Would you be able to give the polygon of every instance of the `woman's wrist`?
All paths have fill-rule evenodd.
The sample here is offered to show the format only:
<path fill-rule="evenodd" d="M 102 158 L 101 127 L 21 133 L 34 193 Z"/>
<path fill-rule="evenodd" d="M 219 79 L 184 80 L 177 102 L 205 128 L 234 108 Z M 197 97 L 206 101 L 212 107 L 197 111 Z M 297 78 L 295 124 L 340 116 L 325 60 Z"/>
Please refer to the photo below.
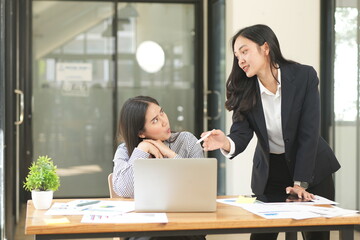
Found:
<path fill-rule="evenodd" d="M 230 152 L 231 148 L 230 142 L 227 137 L 226 140 L 223 146 L 221 147 L 224 151 L 229 152 Z"/>
<path fill-rule="evenodd" d="M 149 148 L 146 142 L 140 142 L 137 147 L 139 149 L 145 152 L 149 153 Z"/>

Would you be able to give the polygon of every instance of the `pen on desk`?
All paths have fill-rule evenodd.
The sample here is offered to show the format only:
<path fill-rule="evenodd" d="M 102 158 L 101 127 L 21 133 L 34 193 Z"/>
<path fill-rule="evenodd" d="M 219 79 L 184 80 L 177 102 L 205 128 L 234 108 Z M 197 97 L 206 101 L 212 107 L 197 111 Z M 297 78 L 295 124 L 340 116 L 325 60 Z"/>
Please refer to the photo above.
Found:
<path fill-rule="evenodd" d="M 76 205 L 78 207 L 90 205 L 95 204 L 101 202 L 98 200 L 93 200 L 95 201 L 90 201 L 82 203 L 80 203 Z"/>
<path fill-rule="evenodd" d="M 277 213 L 264 213 L 264 215 L 269 216 L 274 216 L 279 214 Z"/>
<path fill-rule="evenodd" d="M 196 144 L 198 144 L 205 140 L 206 138 L 210 136 L 214 129 L 212 130 L 205 135 L 196 142 Z"/>

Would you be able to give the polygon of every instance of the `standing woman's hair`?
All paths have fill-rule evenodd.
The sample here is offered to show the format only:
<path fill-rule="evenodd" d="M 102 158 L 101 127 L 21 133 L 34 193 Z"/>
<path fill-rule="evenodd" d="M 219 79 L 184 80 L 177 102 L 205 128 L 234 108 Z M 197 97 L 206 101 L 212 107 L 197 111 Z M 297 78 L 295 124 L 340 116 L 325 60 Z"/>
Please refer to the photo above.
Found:
<path fill-rule="evenodd" d="M 122 138 L 126 145 L 129 155 L 130 156 L 135 148 L 142 140 L 138 135 L 144 130 L 145 122 L 145 118 L 148 107 L 150 103 L 155 103 L 153 104 L 159 105 L 156 99 L 146 96 L 138 96 L 129 99 L 125 102 L 120 112 L 120 115 L 118 127 L 118 142 Z"/>
<path fill-rule="evenodd" d="M 227 99 L 224 106 L 230 111 L 234 110 L 233 117 L 233 121 L 242 120 L 245 114 L 255 106 L 260 96 L 258 92 L 256 83 L 257 79 L 256 75 L 250 78 L 248 78 L 243 70 L 238 66 L 238 60 L 235 55 L 234 56 L 232 70 L 226 83 L 227 93 L 226 91 Z M 257 44 L 260 48 L 266 41 L 269 47 L 270 59 L 270 68 L 279 68 L 280 65 L 294 62 L 284 58 L 281 52 L 278 40 L 274 32 L 268 26 L 259 24 L 244 28 L 237 32 L 232 38 L 231 47 L 234 53 L 234 45 L 237 38 L 241 36 L 250 40 Z"/>

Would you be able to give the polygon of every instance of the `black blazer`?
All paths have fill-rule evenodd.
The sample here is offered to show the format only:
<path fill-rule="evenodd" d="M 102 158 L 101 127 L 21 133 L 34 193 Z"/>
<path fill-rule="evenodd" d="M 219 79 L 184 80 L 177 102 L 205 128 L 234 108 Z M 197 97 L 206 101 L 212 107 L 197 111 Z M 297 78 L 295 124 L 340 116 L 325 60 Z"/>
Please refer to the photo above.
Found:
<path fill-rule="evenodd" d="M 302 181 L 310 183 L 310 187 L 317 184 L 326 177 L 338 170 L 341 167 L 332 150 L 319 133 L 320 123 L 320 103 L 318 86 L 319 82 L 316 72 L 312 67 L 299 64 L 288 64 L 280 66 L 281 74 L 281 109 L 283 137 L 285 146 L 285 156 L 289 170 L 292 175 L 294 181 Z M 232 124 L 229 136 L 235 143 L 235 152 L 233 157 L 244 151 L 255 132 L 258 140 L 254 155 L 251 187 L 255 194 L 263 194 L 267 183 L 269 168 L 269 144 L 260 93 L 256 105 L 252 110 L 245 114 L 245 119 L 241 121 L 237 121 Z M 256 76 L 253 80 L 257 82 L 257 87 L 260 92 Z"/>

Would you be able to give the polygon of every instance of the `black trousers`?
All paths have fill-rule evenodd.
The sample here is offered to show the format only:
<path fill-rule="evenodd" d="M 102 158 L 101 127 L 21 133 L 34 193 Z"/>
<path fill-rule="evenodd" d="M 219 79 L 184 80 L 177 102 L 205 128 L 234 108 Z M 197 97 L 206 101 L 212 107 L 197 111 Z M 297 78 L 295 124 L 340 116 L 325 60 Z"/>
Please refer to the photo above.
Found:
<path fill-rule="evenodd" d="M 269 176 L 266 188 L 264 194 L 272 194 L 277 193 L 284 194 L 287 186 L 293 186 L 293 180 L 288 169 L 284 154 L 270 154 L 270 163 Z M 318 184 L 314 186 L 310 186 L 307 190 L 309 192 L 326 198 L 334 201 L 335 195 L 334 182 L 331 174 L 322 181 Z M 303 240 L 330 240 L 330 231 L 324 231 L 322 232 L 302 232 Z M 276 240 L 279 233 L 252 233 L 250 239 L 253 240 Z"/>

